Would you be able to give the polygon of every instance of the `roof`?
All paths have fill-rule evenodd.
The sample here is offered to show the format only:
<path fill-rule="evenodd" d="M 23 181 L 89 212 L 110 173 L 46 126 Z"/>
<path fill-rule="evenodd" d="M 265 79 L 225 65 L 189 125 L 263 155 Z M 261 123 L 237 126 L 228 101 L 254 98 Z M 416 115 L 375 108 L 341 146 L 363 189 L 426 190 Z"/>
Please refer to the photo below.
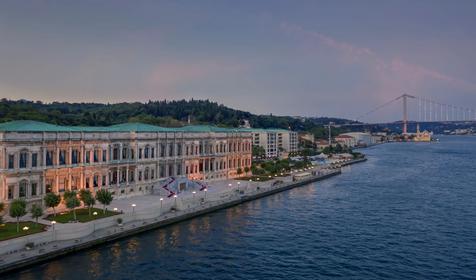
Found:
<path fill-rule="evenodd" d="M 125 123 L 108 126 L 100 126 L 96 127 L 88 126 L 64 126 L 29 120 L 20 120 L 14 121 L 0 123 L 0 131 L 7 132 L 247 132 L 246 130 L 235 128 L 225 128 L 207 125 L 198 125 L 170 128 L 141 123 Z"/>
<path fill-rule="evenodd" d="M 348 138 L 346 139 L 352 138 L 353 140 L 353 137 L 348 135 L 339 135 L 334 138 Z"/>

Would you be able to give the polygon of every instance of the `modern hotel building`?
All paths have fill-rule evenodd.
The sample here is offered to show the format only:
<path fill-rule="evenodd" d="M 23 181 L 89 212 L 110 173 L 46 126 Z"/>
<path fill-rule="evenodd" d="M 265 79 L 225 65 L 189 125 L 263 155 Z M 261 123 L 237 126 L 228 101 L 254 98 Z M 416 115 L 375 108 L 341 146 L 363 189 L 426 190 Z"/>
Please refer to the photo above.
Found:
<path fill-rule="evenodd" d="M 252 133 L 253 141 L 253 145 L 263 147 L 268 158 L 285 157 L 290 153 L 297 152 L 298 150 L 298 132 L 282 129 L 264 129 L 250 128 L 248 129 L 244 129 L 244 131 L 248 131 Z"/>
<path fill-rule="evenodd" d="M 41 201 L 44 194 L 50 192 L 61 193 L 67 190 L 89 189 L 93 192 L 102 188 L 108 189 L 116 196 L 151 192 L 154 187 L 159 187 L 171 177 L 192 180 L 212 180 L 238 177 L 247 167 L 251 167 L 252 149 L 252 136 L 250 132 L 237 129 L 220 128 L 211 126 L 187 126 L 180 128 L 167 128 L 138 123 L 129 123 L 103 127 L 85 127 L 61 126 L 32 121 L 14 121 L 0 124 L 0 202 L 7 202 L 17 198 L 24 198 L 28 202 Z"/>

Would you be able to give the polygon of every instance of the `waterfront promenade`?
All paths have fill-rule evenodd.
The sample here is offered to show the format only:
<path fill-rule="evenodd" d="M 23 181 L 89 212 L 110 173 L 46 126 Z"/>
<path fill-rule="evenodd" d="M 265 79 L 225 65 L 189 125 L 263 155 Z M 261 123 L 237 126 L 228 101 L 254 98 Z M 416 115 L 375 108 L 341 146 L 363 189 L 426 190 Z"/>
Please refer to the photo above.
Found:
<path fill-rule="evenodd" d="M 311 176 L 302 180 L 294 181 L 291 176 L 281 177 L 264 182 L 230 180 L 212 182 L 208 190 L 194 193 L 190 192 L 183 192 L 176 198 L 165 198 L 161 201 L 159 195 L 153 195 L 136 196 L 113 201 L 108 209 L 116 208 L 124 213 L 115 216 L 85 223 L 57 224 L 49 227 L 46 232 L 9 240 L 0 243 L 0 273 L 22 268 L 31 264 L 47 260 L 63 255 L 141 232 L 164 226 L 265 196 L 340 174 L 340 167 L 332 169 L 328 168 L 314 169 L 306 172 L 315 172 L 315 176 Z M 25 245 L 32 241 L 36 246 L 30 250 L 25 250 Z M 119 217 L 123 220 L 121 226 L 116 222 Z M 357 163 L 366 159 L 348 162 L 347 164 Z"/>

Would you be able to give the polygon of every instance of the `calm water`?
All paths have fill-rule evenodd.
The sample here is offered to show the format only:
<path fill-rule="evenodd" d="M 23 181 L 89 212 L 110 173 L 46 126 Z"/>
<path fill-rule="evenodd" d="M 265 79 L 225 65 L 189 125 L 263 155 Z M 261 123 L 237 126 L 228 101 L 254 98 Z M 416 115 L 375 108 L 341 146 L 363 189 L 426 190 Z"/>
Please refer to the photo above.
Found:
<path fill-rule="evenodd" d="M 476 279 L 476 137 L 443 137 L 441 142 L 432 144 L 400 143 L 382 145 L 365 150 L 369 158 L 369 162 L 353 166 L 340 176 L 215 213 L 189 221 L 55 260 L 6 277 L 12 279 L 240 279 L 324 279 L 331 278 L 354 279 Z"/>

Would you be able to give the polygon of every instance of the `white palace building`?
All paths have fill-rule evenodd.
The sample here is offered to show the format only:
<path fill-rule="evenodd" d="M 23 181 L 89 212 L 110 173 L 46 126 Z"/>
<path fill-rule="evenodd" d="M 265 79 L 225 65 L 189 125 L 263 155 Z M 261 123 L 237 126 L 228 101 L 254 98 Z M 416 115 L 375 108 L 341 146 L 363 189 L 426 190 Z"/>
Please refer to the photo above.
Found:
<path fill-rule="evenodd" d="M 179 178 L 204 181 L 234 178 L 245 174 L 251 166 L 253 137 L 250 131 L 209 126 L 187 126 L 179 128 L 167 128 L 139 123 L 127 123 L 104 127 L 86 127 L 62 126 L 32 121 L 14 121 L 0 124 L 0 202 L 9 203 L 12 199 L 23 198 L 29 203 L 35 202 L 42 203 L 42 196 L 47 192 L 61 193 L 67 190 L 89 189 L 93 192 L 102 188 L 108 189 L 116 196 L 151 192 L 154 187 L 158 188 L 171 179 Z"/>

